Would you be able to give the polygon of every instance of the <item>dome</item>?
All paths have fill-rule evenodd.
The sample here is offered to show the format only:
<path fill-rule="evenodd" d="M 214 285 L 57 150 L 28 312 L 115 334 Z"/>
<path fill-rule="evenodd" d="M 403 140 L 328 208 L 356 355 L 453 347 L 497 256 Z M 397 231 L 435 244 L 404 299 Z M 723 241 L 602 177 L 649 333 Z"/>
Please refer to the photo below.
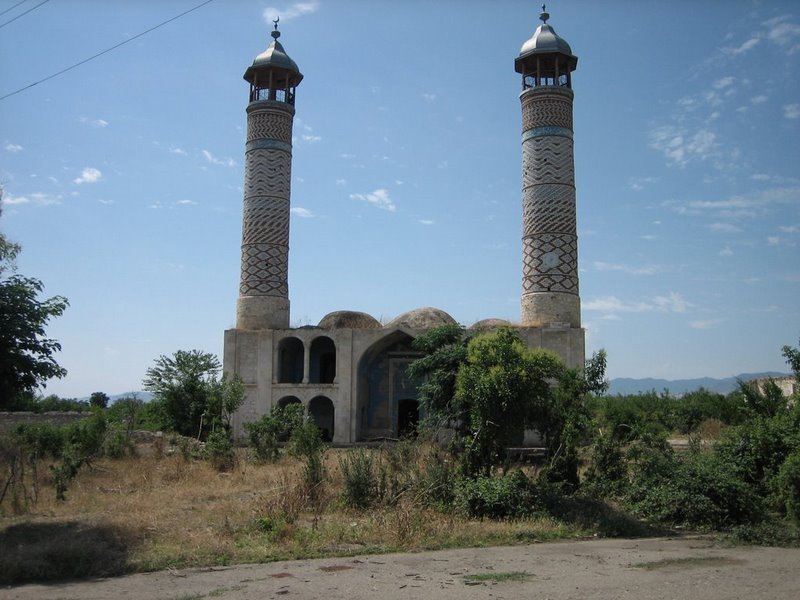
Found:
<path fill-rule="evenodd" d="M 487 318 L 479 321 L 473 324 L 469 329 L 474 330 L 490 330 L 497 329 L 501 327 L 511 327 L 514 325 L 509 321 L 504 319 L 494 318 Z"/>
<path fill-rule="evenodd" d="M 446 325 L 454 325 L 458 323 L 448 314 L 442 310 L 430 307 L 416 309 L 405 313 L 397 317 L 388 324 L 385 328 L 393 328 L 403 326 L 412 329 L 429 329 L 435 327 Z"/>
<path fill-rule="evenodd" d="M 571 48 L 567 41 L 557 35 L 554 29 L 546 22 L 549 18 L 549 14 L 543 11 L 540 15 L 540 19 L 544 22 L 536 30 L 533 36 L 522 45 L 518 60 L 534 55 L 541 54 L 550 54 L 557 53 L 572 57 L 573 56 Z"/>
<path fill-rule="evenodd" d="M 253 64 L 245 72 L 244 79 L 252 82 L 256 73 L 260 71 L 278 70 L 294 76 L 294 85 L 297 85 L 303 78 L 295 61 L 290 58 L 281 44 L 278 40 L 280 33 L 277 29 L 277 22 L 276 28 L 271 34 L 273 40 L 269 45 L 266 50 L 257 56 L 254 60 Z"/>
<path fill-rule="evenodd" d="M 355 311 L 335 311 L 324 316 L 319 323 L 317 327 L 328 329 L 377 329 L 381 327 L 380 322 L 367 313 Z"/>

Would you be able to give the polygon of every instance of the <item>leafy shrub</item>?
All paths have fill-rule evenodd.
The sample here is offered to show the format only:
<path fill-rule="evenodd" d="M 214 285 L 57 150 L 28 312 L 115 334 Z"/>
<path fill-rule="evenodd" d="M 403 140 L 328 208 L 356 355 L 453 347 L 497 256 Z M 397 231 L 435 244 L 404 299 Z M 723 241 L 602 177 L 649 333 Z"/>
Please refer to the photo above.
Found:
<path fill-rule="evenodd" d="M 205 458 L 219 471 L 227 471 L 233 468 L 235 461 L 235 451 L 229 434 L 223 427 L 219 427 L 208 435 L 203 452 Z"/>
<path fill-rule="evenodd" d="M 740 479 L 735 469 L 715 455 L 699 453 L 690 455 L 683 460 L 669 459 L 645 463 L 647 468 L 636 473 L 627 498 L 628 505 L 638 515 L 649 520 L 662 523 L 695 527 L 725 528 L 737 524 L 758 521 L 763 511 L 763 503 L 752 487 Z M 672 463 L 669 473 L 664 471 Z"/>
<path fill-rule="evenodd" d="M 787 515 L 797 523 L 800 524 L 800 448 L 788 456 L 781 466 L 775 479 L 776 494 L 777 499 L 785 510 Z"/>
<path fill-rule="evenodd" d="M 245 424 L 244 428 L 249 438 L 250 444 L 259 460 L 276 461 L 280 453 L 279 444 L 288 440 L 292 431 L 303 425 L 304 411 L 302 404 L 293 403 L 283 407 L 274 406 L 269 414 L 262 416 L 259 420 Z"/>
<path fill-rule="evenodd" d="M 127 455 L 133 455 L 135 452 L 135 447 L 128 436 L 125 426 L 121 423 L 115 422 L 109 424 L 107 430 L 103 443 L 102 451 L 105 456 L 116 459 L 121 458 Z"/>
<path fill-rule="evenodd" d="M 599 498 L 616 497 L 622 495 L 628 482 L 627 475 L 627 469 L 620 442 L 609 435 L 598 435 L 592 442 L 590 464 L 586 472 L 583 490 L 591 497 Z"/>
<path fill-rule="evenodd" d="M 377 500 L 378 484 L 374 468 L 374 456 L 364 449 L 359 448 L 349 451 L 340 458 L 339 462 L 344 484 L 343 499 L 346 505 L 356 508 L 365 508 L 373 504 Z"/>
<path fill-rule="evenodd" d="M 520 469 L 502 477 L 480 476 L 473 478 L 462 478 L 457 482 L 455 490 L 455 503 L 458 510 L 469 517 L 478 518 L 503 519 L 523 518 L 534 514 L 540 507 L 540 500 L 535 486 Z"/>
<path fill-rule="evenodd" d="M 449 461 L 446 454 L 439 450 L 434 448 L 425 458 L 420 484 L 423 498 L 430 504 L 441 510 L 446 510 L 451 507 L 455 496 L 456 475 L 453 461 Z"/>

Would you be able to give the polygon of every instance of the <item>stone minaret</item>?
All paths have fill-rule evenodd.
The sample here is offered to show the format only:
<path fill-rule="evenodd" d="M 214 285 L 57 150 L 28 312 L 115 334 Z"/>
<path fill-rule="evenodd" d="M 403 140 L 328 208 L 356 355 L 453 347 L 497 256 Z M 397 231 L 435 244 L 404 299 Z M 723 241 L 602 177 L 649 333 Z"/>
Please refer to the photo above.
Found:
<path fill-rule="evenodd" d="M 256 57 L 252 65 L 246 71 L 243 78 L 251 84 L 247 117 L 240 291 L 237 306 L 236 329 L 285 329 L 289 327 L 288 268 L 292 134 L 296 85 L 304 78 L 296 64 L 287 54 L 278 40 L 280 36 L 276 20 L 271 42 L 266 51 Z"/>
<path fill-rule="evenodd" d="M 578 259 L 574 173 L 572 104 L 573 97 L 571 73 L 576 69 L 577 61 L 568 43 L 557 35 L 547 22 L 549 16 L 544 7 L 540 17 L 543 23 L 523 46 L 515 62 L 515 70 L 522 75 L 523 90 L 520 96 L 522 109 L 523 203 L 523 270 L 521 306 L 521 322 L 522 326 L 537 327 L 558 323 L 580 329 L 580 304 L 578 280 Z"/>

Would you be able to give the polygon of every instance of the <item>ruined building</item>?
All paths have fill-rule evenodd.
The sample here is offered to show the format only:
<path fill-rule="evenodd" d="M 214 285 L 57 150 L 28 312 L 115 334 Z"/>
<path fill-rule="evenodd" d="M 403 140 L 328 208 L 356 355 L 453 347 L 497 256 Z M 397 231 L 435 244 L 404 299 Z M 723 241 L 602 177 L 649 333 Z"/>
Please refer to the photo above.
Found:
<path fill-rule="evenodd" d="M 292 130 L 301 71 L 280 43 L 277 22 L 269 46 L 246 71 L 243 78 L 249 83 L 241 255 L 241 275 L 235 328 L 225 331 L 224 369 L 242 377 L 247 399 L 234 418 L 235 435 L 243 436 L 243 423 L 259 418 L 274 406 L 302 402 L 330 442 L 345 444 L 385 437 L 395 438 L 412 429 L 418 420 L 417 384 L 406 375 L 407 366 L 417 356 L 410 345 L 414 337 L 432 327 L 456 322 L 446 312 L 431 307 L 412 310 L 383 325 L 369 314 L 350 311 L 329 312 L 315 327 L 290 328 L 288 277 Z M 546 348 L 558 353 L 572 368 L 584 365 L 584 333 L 580 321 L 572 117 L 572 74 L 578 62 L 567 42 L 548 25 L 549 14 L 541 12 L 542 23 L 523 45 L 514 65 L 522 83 L 522 271 L 521 320 L 516 326 L 527 346 Z M 489 328 L 511 323 L 488 318 L 471 326 Z"/>

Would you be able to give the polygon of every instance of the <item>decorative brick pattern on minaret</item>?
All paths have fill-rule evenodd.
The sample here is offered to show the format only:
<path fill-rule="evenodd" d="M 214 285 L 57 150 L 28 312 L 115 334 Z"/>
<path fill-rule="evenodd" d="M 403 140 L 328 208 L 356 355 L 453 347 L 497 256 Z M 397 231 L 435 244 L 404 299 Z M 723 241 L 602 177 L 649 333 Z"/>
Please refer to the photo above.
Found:
<path fill-rule="evenodd" d="M 550 15 L 543 11 L 540 17 L 543 23 L 523 46 L 514 68 L 522 75 L 523 91 L 520 95 L 522 114 L 523 204 L 521 325 L 533 327 L 560 324 L 575 328 L 581 328 L 578 271 L 578 252 L 574 166 L 571 74 L 578 63 L 569 46 L 547 23 Z"/>
<path fill-rule="evenodd" d="M 245 74 L 245 79 L 251 83 L 250 102 L 247 108 L 247 137 L 246 141 L 240 286 L 237 307 L 237 329 L 285 329 L 289 327 L 288 269 L 293 117 L 295 113 L 294 102 L 295 88 L 302 78 L 296 65 L 288 56 L 279 42 L 276 22 L 273 41 L 264 53 L 258 56 Z"/>

